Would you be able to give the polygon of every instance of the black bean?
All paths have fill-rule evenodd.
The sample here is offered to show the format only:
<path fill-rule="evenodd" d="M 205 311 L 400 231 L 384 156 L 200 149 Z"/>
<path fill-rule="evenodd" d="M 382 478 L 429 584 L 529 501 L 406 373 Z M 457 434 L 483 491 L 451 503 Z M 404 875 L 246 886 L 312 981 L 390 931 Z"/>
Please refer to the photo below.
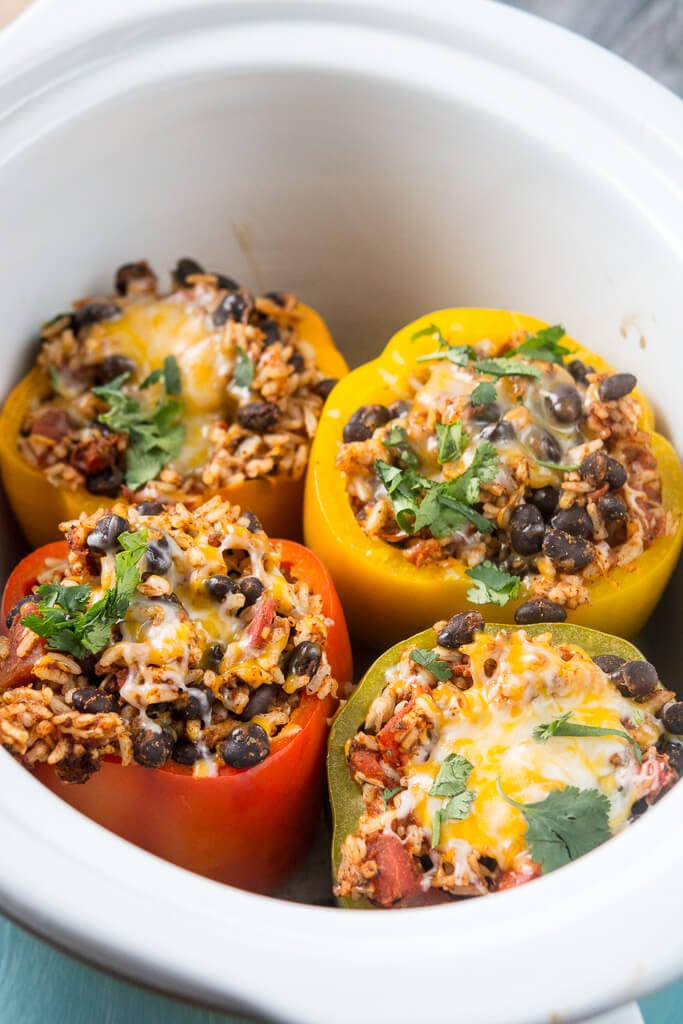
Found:
<path fill-rule="evenodd" d="M 114 303 L 95 301 L 82 306 L 72 314 L 72 328 L 75 333 L 98 322 L 102 321 L 115 319 L 121 315 L 122 311 L 120 307 Z"/>
<path fill-rule="evenodd" d="M 618 400 L 633 391 L 637 383 L 637 379 L 633 374 L 627 373 L 616 373 L 602 380 L 598 387 L 598 393 L 601 400 L 605 402 Z"/>
<path fill-rule="evenodd" d="M 523 504 L 515 509 L 510 519 L 510 538 L 512 546 L 517 553 L 523 555 L 529 555 L 539 552 L 541 548 L 546 527 L 541 512 L 532 504 Z"/>
<path fill-rule="evenodd" d="M 473 405 L 472 406 L 471 418 L 476 422 L 491 423 L 495 423 L 501 418 L 502 412 L 501 407 L 495 402 Z"/>
<path fill-rule="evenodd" d="M 121 534 L 130 530 L 130 523 L 123 516 L 110 514 L 103 516 L 86 538 L 87 546 L 91 551 L 104 554 L 119 547 L 118 539 Z"/>
<path fill-rule="evenodd" d="M 154 290 L 156 286 L 156 276 L 145 260 L 137 262 L 125 264 L 118 268 L 115 277 L 115 289 L 121 295 L 127 295 L 130 291 L 143 290 Z"/>
<path fill-rule="evenodd" d="M 228 276 L 214 271 L 213 275 L 216 279 L 217 287 L 222 290 L 233 291 L 238 291 L 240 286 L 235 280 Z"/>
<path fill-rule="evenodd" d="M 494 444 L 512 440 L 516 437 L 516 431 L 514 425 L 508 420 L 502 419 L 496 423 L 492 423 L 486 426 L 481 432 L 481 438 L 489 441 Z"/>
<path fill-rule="evenodd" d="M 133 744 L 133 755 L 135 760 L 144 767 L 153 768 L 162 767 L 170 757 L 175 743 L 175 734 L 169 729 L 162 728 L 158 730 L 147 729 L 140 732 L 135 736 Z"/>
<path fill-rule="evenodd" d="M 455 649 L 464 644 L 470 643 L 476 634 L 484 629 L 485 621 L 480 612 L 470 611 L 456 614 L 450 618 L 437 634 L 437 644 L 448 649 Z"/>
<path fill-rule="evenodd" d="M 683 735 L 683 701 L 671 701 L 664 705 L 660 713 L 661 721 L 668 732 L 678 735 Z"/>
<path fill-rule="evenodd" d="M 607 535 L 607 542 L 613 547 L 623 544 L 627 538 L 628 511 L 624 502 L 616 495 L 608 493 L 598 499 L 597 506 L 604 523 Z"/>
<path fill-rule="evenodd" d="M 556 602 L 543 598 L 537 598 L 528 601 L 519 606 L 514 615 L 515 624 L 526 625 L 544 622 L 564 622 L 568 616 L 564 607 Z"/>
<path fill-rule="evenodd" d="M 250 607 L 256 602 L 263 592 L 263 585 L 257 577 L 252 576 L 248 576 L 239 581 L 239 590 L 244 595 L 245 601 L 243 609 Z"/>
<path fill-rule="evenodd" d="M 7 629 L 10 629 L 15 619 L 25 604 L 31 602 L 35 602 L 36 598 L 34 594 L 30 594 L 19 599 L 12 607 L 7 614 L 6 619 L 6 623 Z"/>
<path fill-rule="evenodd" d="M 385 424 L 392 418 L 389 409 L 383 405 L 377 404 L 372 404 L 359 407 L 348 420 L 343 430 L 343 440 L 348 443 L 368 440 L 377 428 Z"/>
<path fill-rule="evenodd" d="M 204 584 L 208 594 L 215 600 L 220 601 L 224 600 L 228 595 L 240 592 L 239 586 L 232 578 L 225 574 L 214 574 L 206 579 Z"/>
<path fill-rule="evenodd" d="M 315 394 L 324 400 L 326 400 L 334 387 L 338 383 L 338 379 L 334 378 L 324 378 L 316 383 L 313 387 L 313 390 Z"/>
<path fill-rule="evenodd" d="M 283 293 L 278 291 L 270 291 L 265 293 L 264 297 L 269 299 L 282 308 L 284 308 L 287 304 L 287 293 Z"/>
<path fill-rule="evenodd" d="M 595 373 L 595 370 L 592 366 L 585 364 L 579 359 L 574 359 L 565 367 L 577 383 L 582 384 L 585 388 L 588 384 L 587 375 Z"/>
<path fill-rule="evenodd" d="M 537 507 L 545 519 L 549 519 L 555 512 L 559 501 L 559 490 L 549 486 L 536 489 L 531 491 L 528 500 Z"/>
<path fill-rule="evenodd" d="M 241 406 L 237 413 L 237 421 L 245 429 L 258 433 L 265 433 L 276 426 L 282 415 L 280 408 L 276 403 L 264 401 L 254 401 Z"/>
<path fill-rule="evenodd" d="M 495 872 L 498 868 L 498 864 L 497 860 L 493 857 L 486 855 L 481 855 L 478 857 L 478 861 L 482 866 L 483 868 L 489 872 Z"/>
<path fill-rule="evenodd" d="M 575 386 L 566 382 L 560 382 L 555 385 L 553 392 L 547 395 L 545 399 L 545 405 L 559 423 L 575 423 L 581 415 L 583 405 L 581 396 Z"/>
<path fill-rule="evenodd" d="M 145 562 L 145 571 L 157 575 L 163 575 L 169 571 L 172 565 L 172 557 L 169 548 L 168 542 L 164 536 L 157 540 L 149 542 L 147 546 L 144 558 Z"/>
<path fill-rule="evenodd" d="M 413 404 L 408 400 L 396 400 L 388 407 L 391 419 L 399 418 L 410 413 Z"/>
<path fill-rule="evenodd" d="M 174 745 L 172 753 L 172 757 L 175 762 L 184 765 L 193 765 L 201 758 L 202 753 L 198 746 L 185 739 L 179 739 Z"/>
<path fill-rule="evenodd" d="M 303 641 L 296 646 L 291 653 L 288 660 L 287 669 L 288 674 L 299 676 L 305 676 L 312 677 L 319 668 L 323 653 L 320 645 L 314 642 L 308 641 Z"/>
<path fill-rule="evenodd" d="M 638 700 L 644 699 L 651 695 L 657 687 L 658 675 L 654 666 L 650 662 L 637 660 L 624 663 L 614 677 L 614 681 L 623 695 Z"/>
<path fill-rule="evenodd" d="M 155 720 L 169 712 L 172 708 L 172 701 L 160 701 L 149 705 L 148 705 L 146 709 L 147 716 L 152 719 Z"/>
<path fill-rule="evenodd" d="M 123 475 L 119 469 L 115 467 L 110 467 L 99 473 L 88 476 L 86 480 L 86 487 L 89 492 L 93 494 L 113 497 L 118 495 L 123 481 Z"/>
<path fill-rule="evenodd" d="M 623 466 L 616 460 L 610 456 L 602 448 L 584 457 L 580 465 L 580 477 L 596 489 L 606 482 L 611 489 L 616 489 L 622 486 L 626 482 L 627 474 Z"/>
<path fill-rule="evenodd" d="M 255 716 L 263 714 L 271 708 L 279 690 L 277 684 L 263 684 L 251 692 L 247 705 L 242 713 L 242 717 L 247 721 Z"/>
<path fill-rule="evenodd" d="M 561 530 L 575 537 L 580 537 L 590 541 L 593 535 L 593 521 L 585 508 L 579 505 L 573 505 L 568 508 L 559 510 L 553 517 L 550 525 L 557 530 Z"/>
<path fill-rule="evenodd" d="M 591 543 L 582 538 L 575 537 L 563 531 L 549 527 L 545 535 L 543 543 L 543 550 L 557 568 L 564 572 L 574 572 L 587 566 L 594 559 L 594 550 Z"/>
<path fill-rule="evenodd" d="M 271 318 L 264 318 L 258 322 L 258 328 L 264 335 L 263 346 L 267 347 L 276 343 L 280 340 L 280 328 L 277 322 Z"/>
<path fill-rule="evenodd" d="M 641 798 L 633 803 L 628 821 L 635 821 L 640 817 L 648 810 L 649 804 L 645 798 Z"/>
<path fill-rule="evenodd" d="M 214 642 L 207 647 L 204 652 L 201 663 L 201 667 L 216 672 L 218 669 L 225 653 L 225 645 L 219 642 Z"/>
<path fill-rule="evenodd" d="M 262 532 L 263 528 L 262 524 L 256 515 L 251 512 L 244 512 L 238 521 L 239 523 L 243 523 L 250 533 Z"/>
<path fill-rule="evenodd" d="M 158 501 L 150 500 L 138 503 L 135 508 L 139 515 L 144 516 L 151 516 L 163 513 L 164 509 L 164 505 Z"/>
<path fill-rule="evenodd" d="M 221 300 L 213 312 L 212 317 L 215 327 L 222 327 L 226 322 L 231 321 L 246 323 L 248 319 L 252 306 L 251 299 L 241 292 L 228 292 Z"/>
<path fill-rule="evenodd" d="M 262 762 L 270 752 L 270 744 L 267 732 L 257 723 L 250 722 L 245 725 L 235 727 L 221 746 L 220 752 L 226 764 L 235 768 L 249 768 Z"/>
<path fill-rule="evenodd" d="M 196 275 L 204 274 L 204 270 L 202 266 L 194 260 L 190 258 L 181 258 L 176 265 L 172 273 L 173 279 L 178 286 L 185 286 L 189 285 L 189 278 Z"/>
<path fill-rule="evenodd" d="M 192 687 L 186 691 L 176 702 L 173 708 L 174 717 L 184 721 L 204 718 L 210 707 L 209 699 L 205 693 Z"/>
<path fill-rule="evenodd" d="M 289 365 L 293 367 L 294 372 L 301 374 L 305 368 L 305 362 L 304 357 L 297 351 L 293 352 L 288 361 Z"/>
<path fill-rule="evenodd" d="M 106 357 L 95 369 L 96 381 L 99 385 L 106 384 L 125 373 L 131 376 L 135 373 L 136 365 L 133 360 L 121 354 L 113 354 Z"/>
<path fill-rule="evenodd" d="M 671 766 L 681 777 L 683 774 L 683 742 L 667 737 L 661 737 L 657 745 L 659 751 L 667 756 Z"/>
<path fill-rule="evenodd" d="M 73 706 L 78 712 L 92 714 L 115 712 L 119 710 L 119 702 L 116 694 L 107 693 L 97 687 L 85 687 L 72 691 L 71 700 Z"/>
<path fill-rule="evenodd" d="M 625 663 L 625 659 L 619 656 L 611 654 L 599 655 L 593 658 L 594 663 L 605 673 L 611 676 L 616 674 Z"/>
<path fill-rule="evenodd" d="M 537 425 L 533 425 L 526 431 L 524 439 L 534 455 L 538 458 L 548 462 L 557 463 L 561 462 L 562 456 L 562 450 L 560 445 L 556 438 L 548 431 Z"/>

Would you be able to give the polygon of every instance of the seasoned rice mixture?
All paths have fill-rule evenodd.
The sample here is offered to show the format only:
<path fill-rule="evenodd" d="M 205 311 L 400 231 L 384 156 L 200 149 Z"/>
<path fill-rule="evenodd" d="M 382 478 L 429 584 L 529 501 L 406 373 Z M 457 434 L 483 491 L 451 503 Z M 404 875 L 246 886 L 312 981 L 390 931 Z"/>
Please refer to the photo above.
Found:
<path fill-rule="evenodd" d="M 379 906 L 428 903 L 456 897 L 481 895 L 520 884 L 573 860 L 624 828 L 676 781 L 683 769 L 683 745 L 665 730 L 683 731 L 683 705 L 658 683 L 656 671 L 646 662 L 626 662 L 611 654 L 592 659 L 574 644 L 554 645 L 549 633 L 531 636 L 522 630 L 489 635 L 481 631 L 484 619 L 473 611 L 436 624 L 437 643 L 432 651 L 404 648 L 399 661 L 386 671 L 386 687 L 370 706 L 363 728 L 347 745 L 347 762 L 352 776 L 362 789 L 363 809 L 357 831 L 344 839 L 335 893 L 341 897 L 367 897 Z"/>
<path fill-rule="evenodd" d="M 298 727 L 289 719 L 305 693 L 321 699 L 337 690 L 325 652 L 327 629 L 320 599 L 304 581 L 293 577 L 254 516 L 213 497 L 193 512 L 181 504 L 165 508 L 150 501 L 131 507 L 121 505 L 62 526 L 69 542 L 68 562 L 50 564 L 41 578 L 41 587 L 9 612 L 10 633 L 0 652 L 0 742 L 26 764 L 48 761 L 66 782 L 85 782 L 108 753 L 147 767 L 160 767 L 169 760 L 194 767 L 194 775 L 213 775 L 223 763 L 243 769 L 267 758 L 272 738 Z"/>
<path fill-rule="evenodd" d="M 44 387 L 26 419 L 18 444 L 25 459 L 42 468 L 53 485 L 73 489 L 84 487 L 96 495 L 199 501 L 198 495 L 248 480 L 277 476 L 298 479 L 304 474 L 310 445 L 325 397 L 334 383 L 317 369 L 314 347 L 298 332 L 302 314 L 293 295 L 273 293 L 257 298 L 222 274 L 205 273 L 195 261 L 183 258 L 175 268 L 172 291 L 161 295 L 154 273 L 145 262 L 122 266 L 116 274 L 116 295 L 77 302 L 74 312 L 56 317 L 43 327 L 38 365 L 44 375 Z"/>
<path fill-rule="evenodd" d="M 629 373 L 604 374 L 568 355 L 561 327 L 550 327 L 532 336 L 520 332 L 496 349 L 486 338 L 474 347 L 452 345 L 433 327 L 437 350 L 419 359 L 406 396 L 389 406 L 362 405 L 346 423 L 337 461 L 355 517 L 367 535 L 391 545 L 417 567 L 460 560 L 481 583 L 501 604 L 519 588 L 534 603 L 518 622 L 565 618 L 565 610 L 589 601 L 587 584 L 616 566 L 631 565 L 657 538 L 676 532 L 673 517 L 662 506 L 661 481 L 649 434 L 640 427 L 642 409 L 634 390 L 637 379 Z"/>

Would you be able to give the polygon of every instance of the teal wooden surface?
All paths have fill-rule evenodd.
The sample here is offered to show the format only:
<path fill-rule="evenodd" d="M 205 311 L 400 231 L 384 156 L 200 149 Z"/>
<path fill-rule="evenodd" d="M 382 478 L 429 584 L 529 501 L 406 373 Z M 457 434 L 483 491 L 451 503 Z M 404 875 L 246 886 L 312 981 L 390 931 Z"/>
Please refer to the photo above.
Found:
<path fill-rule="evenodd" d="M 143 990 L 96 971 L 64 955 L 0 917 L 0 1024 L 163 1024 L 244 1024 L 242 1019 L 190 1006 Z M 561 23 L 595 39 L 643 68 L 679 93 L 683 93 L 683 0 L 507 0 L 512 4 Z M 647 1024 L 683 1024 L 683 985 L 682 981 L 640 1003 Z M 84 914 L 88 900 L 84 896 Z"/>

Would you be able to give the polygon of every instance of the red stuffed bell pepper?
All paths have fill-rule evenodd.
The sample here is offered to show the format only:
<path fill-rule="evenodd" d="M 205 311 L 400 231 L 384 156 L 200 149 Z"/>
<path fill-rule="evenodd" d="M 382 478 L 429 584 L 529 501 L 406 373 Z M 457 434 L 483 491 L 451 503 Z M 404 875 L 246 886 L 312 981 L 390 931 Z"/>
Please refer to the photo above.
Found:
<path fill-rule="evenodd" d="M 70 525 L 67 541 L 46 545 L 24 559 L 12 573 L 3 595 L 2 616 L 8 629 L 0 669 L 0 741 L 59 796 L 103 826 L 155 854 L 211 878 L 258 892 L 269 892 L 295 868 L 308 849 L 321 805 L 328 721 L 352 672 L 349 641 L 341 607 L 328 573 L 314 554 L 292 541 L 269 541 L 254 516 L 215 498 L 192 512 L 180 504 L 165 510 L 151 503 L 99 512 Z"/>

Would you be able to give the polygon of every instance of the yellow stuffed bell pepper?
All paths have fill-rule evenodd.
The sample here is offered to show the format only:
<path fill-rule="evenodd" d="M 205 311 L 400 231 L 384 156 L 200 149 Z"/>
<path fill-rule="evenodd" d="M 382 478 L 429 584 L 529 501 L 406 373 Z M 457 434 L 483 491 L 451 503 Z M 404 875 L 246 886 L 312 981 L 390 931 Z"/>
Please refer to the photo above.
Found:
<path fill-rule="evenodd" d="M 130 501 L 198 503 L 215 492 L 256 515 L 267 531 L 295 539 L 300 537 L 305 468 L 311 441 L 327 392 L 347 368 L 319 314 L 286 293 L 254 297 L 224 275 L 206 273 L 193 261 L 185 258 L 176 265 L 172 291 L 160 295 L 155 276 L 146 263 L 124 265 L 117 273 L 115 296 L 85 302 L 44 326 L 43 345 L 36 365 L 11 393 L 0 416 L 0 465 L 5 488 L 21 528 L 34 547 L 58 538 L 57 524 L 122 498 Z"/>
<path fill-rule="evenodd" d="M 683 471 L 671 444 L 653 430 L 653 414 L 630 373 L 615 373 L 603 360 L 565 336 L 563 329 L 515 312 L 456 308 L 429 314 L 398 332 L 378 358 L 349 373 L 335 388 L 325 406 L 311 453 L 305 495 L 304 528 L 306 542 L 330 568 L 345 608 L 352 633 L 374 647 L 390 644 L 441 616 L 476 607 L 504 622 L 568 621 L 628 637 L 635 635 L 652 612 L 677 562 L 683 537 Z"/>

